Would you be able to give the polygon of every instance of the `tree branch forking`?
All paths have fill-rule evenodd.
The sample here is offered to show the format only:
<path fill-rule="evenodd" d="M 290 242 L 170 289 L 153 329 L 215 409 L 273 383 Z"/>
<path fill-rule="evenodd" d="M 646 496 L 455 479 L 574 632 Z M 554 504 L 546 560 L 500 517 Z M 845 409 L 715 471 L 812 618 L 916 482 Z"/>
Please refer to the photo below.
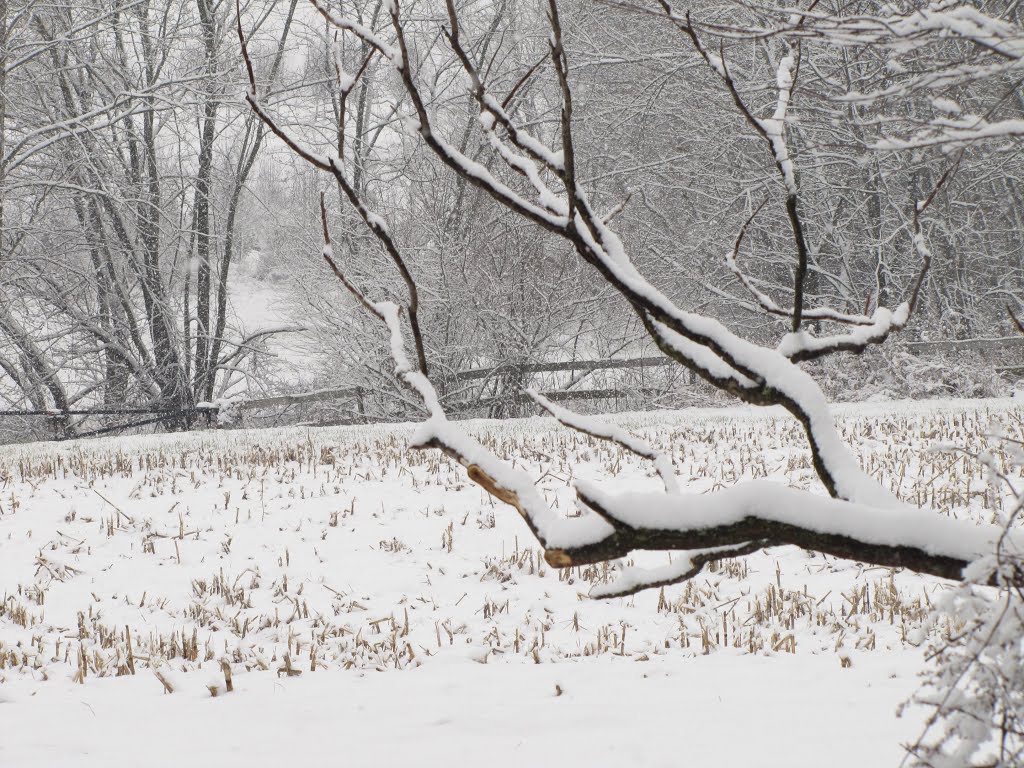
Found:
<path fill-rule="evenodd" d="M 786 214 L 797 252 L 792 309 L 783 309 L 738 268 L 738 256 L 748 227 L 765 203 L 757 208 L 740 231 L 725 264 L 767 313 L 790 320 L 790 329 L 776 349 L 754 345 L 711 318 L 681 309 L 636 269 L 608 218 L 598 216 L 577 177 L 577 160 L 572 131 L 572 87 L 556 0 L 548 0 L 549 54 L 559 97 L 559 151 L 554 150 L 518 124 L 506 110 L 518 90 L 541 66 L 535 63 L 502 101 L 494 98 L 465 45 L 455 0 L 447 0 L 447 25 L 441 36 L 467 76 L 483 133 L 499 165 L 524 180 L 535 200 L 505 184 L 494 166 L 479 163 L 445 140 L 419 87 L 398 0 L 386 3 L 393 42 L 316 0 L 309 0 L 334 29 L 353 36 L 392 65 L 415 115 L 409 119 L 427 149 L 449 169 L 507 210 L 565 241 L 633 309 L 659 350 L 716 387 L 756 405 L 781 405 L 798 420 L 806 433 L 814 466 L 829 498 L 759 480 L 706 495 L 682 494 L 669 457 L 617 426 L 564 409 L 535 392 L 528 393 L 538 405 L 568 427 L 651 460 L 664 488 L 661 493 L 615 495 L 582 480 L 575 483 L 580 517 L 564 518 L 548 506 L 529 475 L 504 462 L 448 419 L 431 381 L 418 319 L 419 293 L 403 254 L 383 219 L 369 208 L 344 173 L 344 142 L 339 140 L 337 157 L 313 152 L 279 125 L 257 98 L 255 78 L 239 19 L 238 34 L 250 81 L 248 100 L 258 117 L 302 159 L 330 175 L 396 267 L 408 290 L 407 317 L 417 364 L 407 357 L 401 306 L 372 300 L 347 277 L 332 249 L 326 205 L 321 195 L 324 261 L 361 306 L 387 329 L 397 379 L 417 396 L 428 415 L 413 437 L 412 447 L 438 449 L 466 468 L 468 478 L 496 499 L 515 508 L 544 549 L 548 564 L 564 567 L 621 558 L 636 550 L 679 552 L 673 565 L 650 571 L 627 570 L 618 584 L 595 590 L 595 595 L 620 595 L 691 578 L 709 561 L 781 544 L 959 580 L 970 561 L 989 552 L 1001 532 L 990 526 L 974 527 L 905 506 L 863 472 L 839 435 L 820 387 L 796 363 L 843 351 L 860 352 L 906 326 L 931 260 L 919 220 L 952 173 L 944 173 L 926 200 L 916 205 L 914 247 L 923 264 L 909 300 L 892 311 L 879 306 L 872 315 L 849 314 L 826 307 L 805 307 L 810 254 L 800 210 L 796 173 L 787 143 L 787 122 L 800 62 L 799 40 L 785 53 L 776 71 L 774 114 L 759 119 L 747 105 L 720 50 L 717 55 L 705 46 L 688 15 L 680 20 L 665 0 L 659 0 L 664 16 L 689 38 L 698 55 L 722 82 L 743 118 L 767 144 L 786 195 Z M 809 321 L 833 322 L 849 329 L 839 335 L 815 337 L 802 327 Z M 559 180 L 563 194 L 554 194 L 548 181 Z"/>

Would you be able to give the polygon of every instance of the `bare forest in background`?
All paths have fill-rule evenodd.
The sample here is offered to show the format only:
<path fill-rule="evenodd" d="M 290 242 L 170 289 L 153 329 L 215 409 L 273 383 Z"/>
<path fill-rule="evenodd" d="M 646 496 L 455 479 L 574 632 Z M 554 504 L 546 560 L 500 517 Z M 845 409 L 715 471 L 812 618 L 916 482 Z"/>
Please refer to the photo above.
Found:
<path fill-rule="evenodd" d="M 499 417 L 537 412 L 523 392 L 529 386 L 584 410 L 629 410 L 724 402 L 714 390 L 677 365 L 664 365 L 639 316 L 560 239 L 502 205 L 423 148 L 407 123 L 416 106 L 388 61 L 362 39 L 340 33 L 305 0 L 99 0 L 88 2 L 0 0 L 0 405 L 0 439 L 71 437 L 131 425 L 177 430 L 243 414 L 247 423 L 336 423 L 414 418 L 423 412 L 415 397 L 398 386 L 387 341 L 323 266 L 320 192 L 345 270 L 370 295 L 401 298 L 405 289 L 387 254 L 334 181 L 291 152 L 246 103 L 247 79 L 236 28 L 241 19 L 261 100 L 282 128 L 314 150 L 345 156 L 353 192 L 384 218 L 424 298 L 419 316 L 437 390 L 451 415 Z M 801 257 L 805 303 L 861 316 L 904 301 L 919 275 L 918 231 L 933 254 L 910 321 L 892 343 L 856 355 L 805 363 L 833 399 L 1005 395 L 1020 375 L 1018 345 L 984 342 L 1017 334 L 1006 309 L 1024 296 L 1024 113 L 1018 3 L 990 2 L 952 26 L 898 26 L 927 4 L 907 3 L 900 17 L 876 2 L 813 2 L 799 25 L 774 3 L 702 3 L 687 16 L 711 58 L 726 62 L 734 93 L 679 27 L 688 9 L 576 0 L 558 6 L 572 106 L 576 179 L 626 244 L 638 269 L 677 305 L 720 320 L 752 343 L 766 344 L 788 326 L 782 313 L 764 313 L 762 297 L 789 306 Z M 553 69 L 546 4 L 503 0 L 459 6 L 465 55 L 517 126 L 560 149 L 561 90 Z M 447 143 L 492 170 L 495 156 L 464 63 L 437 31 L 449 8 L 420 1 L 405 8 L 420 97 Z M 785 185 L 764 142 L 735 101 L 762 117 L 775 110 L 780 60 L 798 45 L 799 64 L 786 115 L 787 144 L 799 183 L 803 258 L 795 251 Z M 388 33 L 389 5 L 379 0 L 326 3 L 374 34 Z M 239 410 L 230 407 L 279 395 L 347 392 Z M 508 169 L 494 172 L 515 191 L 530 181 Z M 919 221 L 915 208 L 943 179 L 942 188 Z"/>

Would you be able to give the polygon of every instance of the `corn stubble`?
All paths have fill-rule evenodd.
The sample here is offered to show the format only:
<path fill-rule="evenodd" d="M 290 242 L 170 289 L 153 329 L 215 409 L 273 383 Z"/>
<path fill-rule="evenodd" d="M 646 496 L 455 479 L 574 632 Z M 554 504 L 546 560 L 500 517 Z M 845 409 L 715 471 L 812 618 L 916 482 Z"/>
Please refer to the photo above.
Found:
<path fill-rule="evenodd" d="M 642 662 L 658 655 L 833 653 L 841 666 L 855 664 L 856 655 L 959 632 L 958 620 L 928 621 L 938 581 L 782 549 L 741 559 L 719 561 L 686 584 L 604 603 L 585 598 L 590 586 L 614 580 L 618 564 L 552 570 L 535 547 L 522 545 L 520 522 L 467 481 L 462 470 L 436 452 L 408 452 L 406 430 L 365 427 L 307 432 L 300 430 L 213 433 L 9 448 L 0 453 L 0 517 L 9 543 L 30 540 L 32 551 L 0 585 L 0 675 L 67 676 L 84 685 L 92 677 L 150 674 L 167 694 L 175 691 L 172 673 L 205 668 L 218 674 L 210 695 L 233 692 L 233 674 L 264 670 L 288 678 L 328 669 L 405 669 L 452 650 L 480 662 L 543 663 L 607 656 Z M 949 515 L 983 518 L 1004 501 L 977 467 L 956 456 L 926 450 L 938 443 L 980 448 L 995 416 L 1010 433 L 1020 435 L 1023 412 L 1018 407 L 945 409 L 910 406 L 901 413 L 852 414 L 840 419 L 840 430 L 870 473 L 909 502 Z M 651 414 L 619 417 L 621 422 L 670 455 L 683 485 L 710 490 L 765 476 L 799 487 L 813 487 L 814 475 L 795 422 L 782 416 L 717 415 Z M 570 484 L 575 477 L 615 478 L 638 487 L 654 487 L 650 469 L 616 449 L 540 420 L 480 425 L 481 439 L 495 452 L 536 470 L 542 492 L 567 515 L 576 514 Z M 1021 471 L 998 452 L 995 457 L 1012 477 Z M 375 573 L 405 575 L 378 588 Z M 47 523 L 40 514 L 57 503 L 63 511 Z"/>

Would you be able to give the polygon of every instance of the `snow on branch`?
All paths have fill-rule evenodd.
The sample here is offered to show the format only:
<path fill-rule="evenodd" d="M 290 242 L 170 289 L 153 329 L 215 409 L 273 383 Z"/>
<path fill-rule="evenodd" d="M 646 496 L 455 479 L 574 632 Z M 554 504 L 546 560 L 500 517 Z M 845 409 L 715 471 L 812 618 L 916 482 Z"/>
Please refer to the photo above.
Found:
<path fill-rule="evenodd" d="M 867 43 L 884 43 L 899 49 L 899 43 L 919 44 L 925 39 L 933 37 L 956 38 L 969 42 L 978 48 L 1007 60 L 1024 60 L 1024 32 L 1011 22 L 988 15 L 971 3 L 946 0 L 932 0 L 927 6 L 904 13 L 893 13 L 887 16 L 854 14 L 845 16 L 814 10 L 803 12 L 808 21 L 804 28 L 805 33 L 824 36 L 831 40 L 851 45 L 863 45 Z"/>
<path fill-rule="evenodd" d="M 396 376 L 419 396 L 429 414 L 428 419 L 419 426 L 410 441 L 411 447 L 420 449 L 437 448 L 466 468 L 469 479 L 481 486 L 487 493 L 517 509 L 545 551 L 545 557 L 552 566 L 561 567 L 573 564 L 564 553 L 580 547 L 594 546 L 615 533 L 600 516 L 592 514 L 570 519 L 560 517 L 546 504 L 529 473 L 514 468 L 497 457 L 455 424 L 448 420 L 429 377 L 412 366 L 405 349 L 399 307 L 391 302 L 372 303 L 372 313 L 386 325 L 389 332 L 391 352 L 396 365 Z"/>
<path fill-rule="evenodd" d="M 734 546 L 715 547 L 699 550 L 692 550 L 673 553 L 673 561 L 666 565 L 654 568 L 642 568 L 631 566 L 623 568 L 615 580 L 607 584 L 598 584 L 591 589 L 589 596 L 593 598 L 604 598 L 625 597 L 647 589 L 668 586 L 686 581 L 699 574 L 708 563 L 728 557 L 736 557 L 752 553 L 771 545 L 768 541 L 754 541 Z"/>
<path fill-rule="evenodd" d="M 755 541 L 798 546 L 808 550 L 893 567 L 903 567 L 949 579 L 962 580 L 964 568 L 980 558 L 989 556 L 1001 539 L 1020 551 L 1024 546 L 1024 536 L 1015 532 L 1008 534 L 1002 526 L 958 520 L 908 506 L 887 509 L 820 496 L 766 480 L 757 480 L 709 494 L 668 495 L 653 493 L 609 493 L 594 484 L 577 480 L 576 489 L 581 502 L 604 518 L 616 530 L 616 537 L 605 543 L 614 551 L 641 549 L 664 550 L 704 550 L 717 547 L 739 547 Z"/>
<path fill-rule="evenodd" d="M 769 296 L 760 290 L 739 266 L 738 261 L 740 248 L 750 224 L 767 202 L 767 197 L 753 212 L 741 228 L 732 250 L 726 256 L 724 263 L 765 312 L 781 317 L 792 318 L 792 311 L 782 308 Z M 852 315 L 838 311 L 828 307 L 817 307 L 803 310 L 802 315 L 805 320 L 826 320 L 842 324 L 870 326 L 874 323 L 874 319 L 866 315 Z"/>
<path fill-rule="evenodd" d="M 758 120 L 771 145 L 773 155 L 786 189 L 791 194 L 797 194 L 797 184 L 793 165 L 786 140 L 786 116 L 796 82 L 795 73 L 799 55 L 792 51 L 786 53 L 780 61 L 777 72 L 777 100 L 776 109 L 772 117 Z"/>
<path fill-rule="evenodd" d="M 416 283 L 390 232 L 384 219 L 366 207 L 344 173 L 344 157 L 320 155 L 306 148 L 302 142 L 281 126 L 262 105 L 258 98 L 256 81 L 246 39 L 241 26 L 240 10 L 237 16 L 237 32 L 248 77 L 249 88 L 246 95 L 246 100 L 262 122 L 294 152 L 316 168 L 331 173 L 338 185 L 371 232 L 375 235 L 396 267 L 409 293 L 408 317 L 413 334 L 419 368 L 423 375 L 427 373 L 425 349 L 419 322 L 419 295 Z M 321 207 L 325 244 L 323 255 L 337 276 L 341 274 L 331 257 L 329 233 L 327 227 L 323 196 L 321 194 Z M 347 286 L 366 305 L 366 299 L 345 281 Z M 339 138 L 339 151 L 343 151 L 343 141 Z M 339 134 L 343 134 L 343 124 L 339 129 Z"/>
<path fill-rule="evenodd" d="M 334 257 L 323 194 L 321 196 L 321 212 L 324 241 L 323 256 L 339 280 L 369 313 L 387 327 L 396 376 L 418 396 L 428 413 L 428 419 L 420 425 L 411 441 L 413 448 L 437 448 L 466 468 L 469 478 L 491 495 L 517 509 L 542 546 L 551 566 L 562 567 L 573 564 L 566 561 L 564 550 L 596 544 L 614 532 L 598 515 L 590 514 L 571 519 L 561 518 L 550 509 L 528 474 L 509 466 L 447 418 L 435 388 L 429 378 L 425 361 L 416 368 L 407 354 L 401 320 L 402 308 L 392 302 L 374 302 L 346 276 Z M 387 236 L 386 230 L 369 228 L 379 239 Z M 421 341 L 416 341 L 417 356 L 425 356 Z"/>
<path fill-rule="evenodd" d="M 907 138 L 890 137 L 874 142 L 874 148 L 882 150 L 904 150 L 939 146 L 949 148 L 956 148 L 983 141 L 990 141 L 998 139 L 1011 139 L 1024 137 L 1024 119 L 1010 118 L 993 122 L 983 116 L 973 115 L 964 115 L 954 118 L 941 117 L 931 120 L 926 127 Z"/>
<path fill-rule="evenodd" d="M 860 352 L 870 345 L 883 343 L 894 331 L 901 330 L 910 318 L 910 303 L 905 302 L 892 311 L 884 307 L 878 307 L 870 318 L 868 324 L 861 324 L 846 333 L 822 337 L 817 337 L 804 329 L 786 334 L 780 342 L 777 348 L 779 352 L 789 359 L 795 362 L 810 360 L 841 351 Z"/>
<path fill-rule="evenodd" d="M 794 272 L 793 307 L 791 314 L 791 326 L 794 333 L 799 332 L 804 319 L 805 287 L 810 261 L 810 253 L 806 238 L 805 227 L 800 213 L 799 192 L 794 165 L 789 152 L 787 138 L 787 118 L 799 71 L 800 51 L 798 39 L 790 46 L 779 62 L 776 73 L 776 105 L 773 115 L 768 118 L 757 118 L 746 102 L 729 70 L 722 47 L 716 56 L 705 45 L 692 22 L 689 12 L 682 19 L 675 14 L 668 0 L 659 0 L 664 15 L 688 38 L 697 52 L 713 72 L 718 75 L 731 97 L 734 104 L 747 123 L 766 141 L 786 193 L 785 206 L 796 250 L 797 264 Z M 798 27 L 803 24 L 803 16 L 797 16 L 795 23 Z"/>
<path fill-rule="evenodd" d="M 366 226 L 393 259 L 409 289 L 409 306 L 373 301 L 347 277 L 332 249 L 325 205 L 321 202 L 325 261 L 361 306 L 387 329 L 397 379 L 416 394 L 429 415 L 412 436 L 412 448 L 437 448 L 466 468 L 468 477 L 493 497 L 516 508 L 556 568 L 617 559 L 635 550 L 680 551 L 677 561 L 669 568 L 625 572 L 623 581 L 601 593 L 618 594 L 692 577 L 710 560 L 780 544 L 958 579 L 969 561 L 988 553 L 1001 530 L 945 518 L 904 506 L 862 470 L 837 431 L 822 390 L 794 361 L 828 351 L 872 344 L 907 322 L 930 258 L 917 218 L 915 247 L 925 263 L 910 301 L 895 311 L 879 310 L 863 319 L 817 309 L 805 314 L 802 286 L 808 256 L 798 209 L 796 180 L 785 143 L 785 127 L 799 62 L 798 50 L 792 49 L 778 66 L 776 107 L 771 118 L 756 119 L 740 97 L 723 57 L 706 50 L 690 25 L 665 11 L 690 38 L 710 67 L 723 78 L 739 109 L 768 142 L 787 191 L 787 212 L 797 242 L 799 259 L 790 339 L 781 350 L 754 345 L 712 318 L 682 310 L 639 272 L 608 220 L 598 215 L 574 175 L 571 90 L 556 1 L 549 0 L 549 52 L 561 96 L 561 150 L 547 147 L 517 127 L 503 105 L 492 97 L 463 45 L 454 3 L 448 3 L 448 43 L 469 75 L 482 126 L 495 153 L 510 168 L 528 178 L 539 197 L 537 204 L 512 191 L 484 164 L 468 157 L 437 134 L 410 63 L 406 33 L 397 0 L 386 3 L 396 43 L 310 0 L 333 26 L 362 40 L 391 63 L 416 114 L 410 120 L 431 152 L 451 170 L 505 207 L 567 241 L 632 307 L 661 351 L 716 386 L 756 405 L 783 405 L 801 424 L 810 443 L 812 462 L 831 499 L 760 480 L 708 495 L 681 494 L 669 459 L 618 427 L 570 412 L 533 393 L 534 399 L 563 423 L 601 439 L 610 440 L 654 462 L 667 493 L 613 494 L 589 483 L 575 483 L 581 516 L 565 519 L 548 506 L 531 476 L 497 457 L 447 418 L 429 375 L 424 344 L 416 322 L 417 292 L 414 278 L 384 220 L 368 209 L 344 174 L 344 157 L 325 157 L 312 152 L 274 123 L 273 117 L 259 103 L 240 25 L 239 36 L 250 77 L 249 101 L 258 116 L 299 156 L 332 175 Z M 852 325 L 850 333 L 817 340 L 801 334 L 801 321 L 812 317 Z M 406 347 L 406 319 L 418 360 L 414 365 Z M 560 180 L 565 192 L 559 196 L 547 184 L 546 175 Z M 933 199 L 949 172 L 916 210 L 919 215 Z"/>
<path fill-rule="evenodd" d="M 458 16 L 452 0 L 447 0 L 447 7 L 449 26 L 445 34 L 453 51 L 470 79 L 470 92 L 478 104 L 481 112 L 481 122 L 486 129 L 493 129 L 495 122 L 502 127 L 516 147 L 559 176 L 564 169 L 561 157 L 525 131 L 516 126 L 510 115 L 506 112 L 505 105 L 499 102 L 486 90 L 481 73 L 462 44 Z M 536 65 L 526 74 L 530 75 L 536 69 Z"/>
<path fill-rule="evenodd" d="M 892 497 L 861 471 L 836 432 L 825 398 L 816 383 L 781 353 L 751 344 L 712 319 L 682 310 L 638 272 L 619 238 L 593 209 L 585 191 L 571 179 L 571 106 L 566 100 L 562 112 L 562 151 L 532 152 L 528 155 L 561 159 L 565 197 L 560 199 L 545 189 L 538 189 L 543 204 L 528 202 L 497 179 L 484 164 L 470 158 L 437 135 L 406 55 L 390 58 L 416 111 L 417 129 L 430 150 L 452 170 L 504 206 L 569 241 L 581 257 L 630 303 L 663 351 L 710 382 L 756 405 L 782 404 L 800 420 L 808 434 L 817 471 L 830 494 L 863 501 L 871 499 L 888 504 Z M 560 43 L 556 4 L 551 0 L 548 10 L 552 26 L 551 54 L 564 101 L 570 93 L 564 49 Z M 397 3 L 389 12 L 400 52 L 406 49 L 405 31 Z M 796 232 L 803 233 L 795 212 L 796 198 L 790 194 L 787 205 Z M 703 56 L 731 82 L 723 61 L 704 51 Z M 489 105 L 486 86 L 478 77 L 473 86 L 480 100 Z M 502 158 L 520 164 L 520 171 L 533 173 L 522 157 L 509 154 Z M 784 88 L 791 86 L 789 63 L 778 79 Z M 357 23 L 339 27 L 361 37 L 365 33 Z M 802 293 L 794 308 L 794 325 L 799 327 Z M 453 24 L 448 39 L 458 41 L 457 24 Z M 784 117 L 787 96 L 775 112 Z M 806 248 L 802 249 L 801 263 L 806 263 Z"/>
<path fill-rule="evenodd" d="M 670 457 L 655 450 L 651 445 L 616 425 L 607 422 L 597 417 L 578 414 L 552 402 L 535 390 L 529 389 L 527 393 L 531 399 L 565 426 L 595 438 L 612 442 L 637 455 L 652 462 L 663 483 L 666 493 L 675 494 L 680 491 Z"/>
<path fill-rule="evenodd" d="M 370 29 L 357 20 L 346 16 L 331 9 L 317 0 L 310 1 L 319 14 L 331 25 L 338 29 L 350 32 L 393 63 L 398 67 L 402 67 L 404 62 L 400 51 L 379 37 Z"/>
<path fill-rule="evenodd" d="M 990 114 L 962 114 L 956 102 L 943 94 L 983 81 L 996 83 L 1004 79 L 1012 83 L 1007 97 L 1017 89 L 1024 70 L 1024 30 L 1019 23 L 987 13 L 973 3 L 954 0 L 933 0 L 921 7 L 901 11 L 894 9 L 887 15 L 839 15 L 825 11 L 808 11 L 808 22 L 800 27 L 783 22 L 775 32 L 784 36 L 814 36 L 838 46 L 857 47 L 868 45 L 877 47 L 892 61 L 895 72 L 876 87 L 848 92 L 842 100 L 867 106 L 884 99 L 905 99 L 915 93 L 936 94 L 931 102 L 938 113 L 911 135 L 886 138 L 874 144 L 877 149 L 902 150 L 937 146 L 957 148 L 976 142 L 997 139 L 1016 139 L 1024 135 L 1024 122 L 1016 117 L 993 121 Z M 904 67 L 896 60 L 901 54 L 913 52 L 930 44 L 943 49 L 943 62 L 938 65 Z"/>

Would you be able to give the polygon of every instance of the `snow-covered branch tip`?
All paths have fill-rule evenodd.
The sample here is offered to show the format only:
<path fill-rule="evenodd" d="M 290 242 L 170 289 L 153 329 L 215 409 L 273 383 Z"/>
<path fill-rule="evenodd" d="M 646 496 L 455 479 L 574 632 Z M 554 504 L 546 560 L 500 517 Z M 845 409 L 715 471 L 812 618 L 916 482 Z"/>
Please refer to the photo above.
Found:
<path fill-rule="evenodd" d="M 926 241 L 921 222 L 922 215 L 933 203 L 939 193 L 956 173 L 963 156 L 962 149 L 937 181 L 925 199 L 917 202 L 914 207 L 912 244 L 921 265 L 910 289 L 908 299 L 893 310 L 878 306 L 871 315 L 851 315 L 829 308 L 804 309 L 802 319 L 827 321 L 855 327 L 845 333 L 818 337 L 801 328 L 794 330 L 783 337 L 777 348 L 780 353 L 793 362 L 809 361 L 840 352 L 860 353 L 870 346 L 883 343 L 893 334 L 905 328 L 911 317 L 932 262 L 932 255 Z M 765 203 L 762 203 L 751 215 L 741 229 L 732 250 L 726 256 L 725 263 L 746 290 L 752 295 L 765 312 L 779 316 L 793 316 L 757 287 L 739 267 L 738 258 L 742 242 L 749 225 Z"/>
<path fill-rule="evenodd" d="M 800 58 L 800 46 L 798 38 L 791 44 L 780 61 L 776 73 L 776 104 L 772 117 L 758 118 L 747 104 L 729 70 L 723 45 L 716 56 L 703 42 L 688 12 L 683 20 L 675 14 L 668 0 L 659 0 L 664 14 L 690 41 L 695 49 L 711 70 L 720 78 L 738 111 L 754 131 L 766 142 L 785 192 L 785 208 L 796 252 L 796 265 L 793 275 L 793 306 L 789 313 L 792 333 L 799 333 L 805 320 L 810 320 L 805 313 L 805 288 L 810 266 L 810 250 L 807 242 L 805 225 L 800 211 L 799 188 L 794 164 L 788 148 L 787 135 L 788 115 L 799 72 Z M 798 16 L 797 26 L 804 24 L 804 16 Z"/>
<path fill-rule="evenodd" d="M 741 227 L 732 249 L 725 257 L 725 265 L 764 311 L 770 314 L 789 319 L 793 317 L 792 311 L 779 306 L 772 298 L 757 287 L 754 282 L 740 267 L 738 261 L 742 243 L 751 224 L 768 202 L 766 197 L 753 211 Z M 831 321 L 839 324 L 868 326 L 873 324 L 872 318 L 866 315 L 854 315 L 840 312 L 828 307 L 817 307 L 813 308 L 805 308 L 802 313 L 803 319 L 809 321 Z"/>
<path fill-rule="evenodd" d="M 631 434 L 624 429 L 597 417 L 578 414 L 551 401 L 535 390 L 529 389 L 527 393 L 529 397 L 563 425 L 594 438 L 611 442 L 639 456 L 652 462 L 663 484 L 666 493 L 677 494 L 680 490 L 670 457 L 658 451 L 645 441 Z"/>
<path fill-rule="evenodd" d="M 709 563 L 731 557 L 738 557 L 756 552 L 772 544 L 767 541 L 753 541 L 734 546 L 715 547 L 699 550 L 673 552 L 671 563 L 660 567 L 644 568 L 633 566 L 624 567 L 612 582 L 595 585 L 589 592 L 590 597 L 596 599 L 605 599 L 629 596 L 648 589 L 669 586 L 687 581 L 698 575 Z"/>

